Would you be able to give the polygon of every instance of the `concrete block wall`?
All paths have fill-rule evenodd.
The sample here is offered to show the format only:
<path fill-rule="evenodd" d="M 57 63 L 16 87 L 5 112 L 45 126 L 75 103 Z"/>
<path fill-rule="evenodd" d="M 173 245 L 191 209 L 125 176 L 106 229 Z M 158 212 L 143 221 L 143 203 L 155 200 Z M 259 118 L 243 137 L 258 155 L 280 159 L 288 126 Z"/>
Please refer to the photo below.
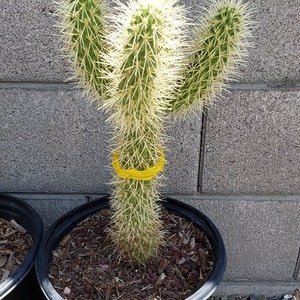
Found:
<path fill-rule="evenodd" d="M 270 294 L 290 292 L 300 284 L 299 265 L 300 229 L 300 63 L 300 2 L 296 0 L 249 0 L 255 10 L 254 18 L 257 23 L 253 33 L 255 46 L 250 49 L 248 63 L 241 67 L 241 75 L 236 82 L 231 83 L 228 91 L 204 114 L 188 120 L 172 121 L 167 133 L 172 137 L 168 143 L 168 163 L 165 170 L 166 178 L 162 192 L 173 195 L 199 208 L 213 220 L 222 233 L 228 253 L 228 265 L 223 283 L 217 293 L 252 293 L 264 292 Z M 40 211 L 47 227 L 61 214 L 99 194 L 109 192 L 110 170 L 109 143 L 110 129 L 105 122 L 107 116 L 82 96 L 80 91 L 66 81 L 71 75 L 70 66 L 62 56 L 62 43 L 57 36 L 55 7 L 52 1 L 43 0 L 0 1 L 0 187 L 0 192 L 13 194 L 25 199 Z M 208 1 L 185 0 L 185 3 L 192 7 L 193 16 L 204 7 L 208 6 Z"/>

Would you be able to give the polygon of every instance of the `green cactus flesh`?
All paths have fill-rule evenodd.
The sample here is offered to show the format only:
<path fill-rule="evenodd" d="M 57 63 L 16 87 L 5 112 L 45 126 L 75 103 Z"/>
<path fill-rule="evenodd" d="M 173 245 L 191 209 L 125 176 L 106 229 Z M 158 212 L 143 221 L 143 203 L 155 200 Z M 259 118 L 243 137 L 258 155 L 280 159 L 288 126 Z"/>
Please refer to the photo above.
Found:
<path fill-rule="evenodd" d="M 141 181 L 128 179 L 117 183 L 118 187 L 114 195 L 113 205 L 114 209 L 113 223 L 110 232 L 112 238 L 118 251 L 118 254 L 134 263 L 142 264 L 146 263 L 149 259 L 156 256 L 158 247 L 163 243 L 163 234 L 161 225 L 159 208 L 156 202 L 158 198 L 154 184 L 150 181 Z"/>
<path fill-rule="evenodd" d="M 113 117 L 117 130 L 117 142 L 119 146 L 119 161 L 124 169 L 146 170 L 156 165 L 159 158 L 159 154 L 162 143 L 161 138 L 162 126 L 161 122 L 162 114 L 163 100 L 158 97 L 157 92 L 158 69 L 162 64 L 162 53 L 169 49 L 164 49 L 165 44 L 164 37 L 160 32 L 163 22 L 163 15 L 161 11 L 148 5 L 142 6 L 131 15 L 131 20 L 126 32 L 127 36 L 123 48 L 118 56 L 122 60 L 118 62 L 119 69 L 115 78 L 114 106 L 116 111 Z M 162 242 L 163 235 L 159 215 L 159 208 L 156 202 L 158 198 L 156 180 L 135 180 L 124 178 L 116 178 L 116 191 L 113 198 L 112 203 L 115 212 L 112 218 L 113 223 L 111 233 L 112 238 L 121 254 L 133 261 L 141 263 L 156 255 L 158 247 Z"/>
<path fill-rule="evenodd" d="M 104 42 L 105 29 L 105 24 L 106 22 L 102 12 L 103 8 L 99 4 L 98 0 L 69 0 L 69 3 L 63 3 L 61 6 L 61 12 L 64 16 L 64 22 L 62 28 L 66 42 L 66 49 L 70 59 L 74 65 L 75 75 L 80 81 L 81 87 L 82 85 L 87 93 L 97 100 L 100 96 L 105 95 L 107 90 L 107 79 L 104 75 L 106 67 L 100 54 L 105 52 L 106 47 Z"/>
<path fill-rule="evenodd" d="M 247 35 L 247 15 L 244 14 L 245 7 L 236 5 L 236 1 L 230 1 L 226 0 L 214 11 L 212 11 L 211 15 L 195 33 L 194 50 L 189 59 L 189 64 L 185 72 L 179 88 L 176 91 L 176 98 L 171 103 L 171 111 L 185 110 L 197 105 L 201 108 L 212 100 L 217 93 L 221 91 L 224 80 L 234 73 L 236 64 L 240 61 L 243 54 L 242 48 L 244 40 Z"/>

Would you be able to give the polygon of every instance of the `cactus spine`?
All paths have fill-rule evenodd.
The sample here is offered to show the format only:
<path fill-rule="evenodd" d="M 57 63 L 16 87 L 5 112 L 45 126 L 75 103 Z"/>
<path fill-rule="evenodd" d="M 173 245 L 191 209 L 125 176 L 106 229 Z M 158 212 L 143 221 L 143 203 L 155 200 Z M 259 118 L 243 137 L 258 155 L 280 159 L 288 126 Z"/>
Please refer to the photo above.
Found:
<path fill-rule="evenodd" d="M 245 39 L 249 34 L 249 18 L 248 7 L 239 0 L 222 0 L 215 2 L 205 22 L 195 30 L 195 38 L 193 43 L 188 41 L 186 13 L 184 8 L 178 5 L 178 0 L 129 0 L 128 5 L 118 3 L 118 14 L 107 18 L 103 17 L 103 7 L 107 6 L 94 0 L 69 0 L 68 4 L 63 6 L 64 24 L 63 31 L 69 51 L 75 59 L 76 74 L 82 77 L 81 82 L 87 91 L 92 91 L 92 95 L 107 96 L 101 105 L 112 114 L 109 120 L 114 126 L 114 139 L 113 166 L 116 171 L 114 180 L 115 188 L 112 197 L 113 212 L 110 235 L 120 254 L 133 262 L 144 263 L 157 254 L 158 247 L 163 243 L 163 230 L 160 219 L 160 212 L 157 203 L 159 196 L 157 191 L 159 172 L 163 167 L 164 158 L 163 151 L 163 132 L 167 113 L 181 110 L 186 111 L 197 103 L 201 108 L 206 104 L 220 91 L 224 81 L 235 69 L 235 61 L 239 62 L 245 51 Z M 109 20 L 109 31 L 105 29 Z"/>

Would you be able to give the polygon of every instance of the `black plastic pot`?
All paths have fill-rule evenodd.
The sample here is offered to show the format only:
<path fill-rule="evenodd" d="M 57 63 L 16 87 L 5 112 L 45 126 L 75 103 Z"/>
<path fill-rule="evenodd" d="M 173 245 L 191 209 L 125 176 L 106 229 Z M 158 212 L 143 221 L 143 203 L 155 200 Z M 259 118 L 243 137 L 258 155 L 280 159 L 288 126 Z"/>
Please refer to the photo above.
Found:
<path fill-rule="evenodd" d="M 0 299 L 11 300 L 29 300 L 38 299 L 39 290 L 33 266 L 39 245 L 42 238 L 43 226 L 40 216 L 32 207 L 22 200 L 12 197 L 4 195 L 0 195 L 0 217 L 9 220 L 13 219 L 27 230 L 33 241 L 33 245 L 21 264 L 0 286 Z"/>
<path fill-rule="evenodd" d="M 80 206 L 66 214 L 55 222 L 49 229 L 44 236 L 36 260 L 36 272 L 39 283 L 42 290 L 47 300 L 61 300 L 63 299 L 57 292 L 49 281 L 48 272 L 48 266 L 52 259 L 52 251 L 56 248 L 63 237 L 75 227 L 77 223 L 101 209 L 109 207 L 108 196 L 104 196 L 96 200 Z M 209 218 L 193 207 L 174 199 L 166 198 L 161 203 L 161 205 L 169 210 L 174 212 L 187 219 L 192 221 L 204 231 L 208 238 L 212 246 L 216 260 L 214 270 L 206 283 L 192 295 L 185 300 L 203 300 L 208 298 L 215 290 L 222 280 L 226 265 L 226 253 L 223 241 L 219 232 L 213 223 L 209 219 Z"/>

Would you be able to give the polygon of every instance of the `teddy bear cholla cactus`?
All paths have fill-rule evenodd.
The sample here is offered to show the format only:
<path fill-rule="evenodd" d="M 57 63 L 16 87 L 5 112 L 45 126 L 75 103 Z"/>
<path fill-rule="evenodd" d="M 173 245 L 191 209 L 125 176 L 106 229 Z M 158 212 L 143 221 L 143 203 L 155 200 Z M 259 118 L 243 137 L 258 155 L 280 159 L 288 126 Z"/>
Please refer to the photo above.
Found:
<path fill-rule="evenodd" d="M 114 190 L 111 200 L 113 211 L 110 233 L 112 240 L 120 254 L 132 262 L 144 263 L 157 254 L 158 247 L 163 243 L 163 230 L 160 219 L 159 196 L 157 191 L 159 174 L 164 165 L 164 128 L 167 116 L 173 112 L 190 110 L 208 104 L 214 96 L 221 91 L 225 79 L 233 73 L 244 55 L 247 44 L 246 39 L 249 35 L 249 8 L 239 0 L 225 0 L 215 1 L 205 20 L 195 26 L 194 37 L 189 37 L 187 30 L 190 26 L 185 7 L 178 5 L 178 0 L 130 0 L 128 4 L 116 3 L 115 12 L 102 0 L 69 0 L 59 5 L 63 21 L 62 30 L 69 56 L 80 84 L 93 100 L 97 100 L 99 105 L 111 113 L 109 120 L 114 128 L 114 147 L 112 163 L 115 170 Z"/>

